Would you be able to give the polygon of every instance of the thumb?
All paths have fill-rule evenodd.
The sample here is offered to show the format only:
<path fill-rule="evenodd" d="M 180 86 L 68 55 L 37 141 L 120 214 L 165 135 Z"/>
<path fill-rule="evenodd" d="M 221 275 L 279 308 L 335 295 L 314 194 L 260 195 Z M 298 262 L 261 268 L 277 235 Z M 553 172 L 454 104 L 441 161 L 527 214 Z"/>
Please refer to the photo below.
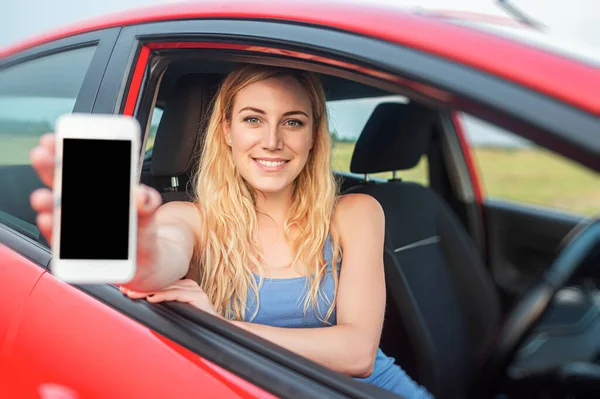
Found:
<path fill-rule="evenodd" d="M 144 222 L 151 218 L 151 217 L 162 203 L 162 199 L 159 193 L 154 189 L 150 187 L 143 185 L 139 185 L 136 191 L 136 203 L 138 214 L 138 218 L 141 227 Z"/>

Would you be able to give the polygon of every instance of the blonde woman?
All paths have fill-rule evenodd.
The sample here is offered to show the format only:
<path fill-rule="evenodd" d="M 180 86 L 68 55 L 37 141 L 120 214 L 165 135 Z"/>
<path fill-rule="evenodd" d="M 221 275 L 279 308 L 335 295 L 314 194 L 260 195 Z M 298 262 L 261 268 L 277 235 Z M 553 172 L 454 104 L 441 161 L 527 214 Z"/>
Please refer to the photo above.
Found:
<path fill-rule="evenodd" d="M 383 265 L 384 219 L 382 208 L 372 197 L 360 194 L 339 196 L 330 165 L 331 147 L 324 94 L 319 80 L 311 73 L 260 66 L 246 65 L 230 73 L 217 93 L 207 129 L 199 172 L 195 178 L 196 202 L 172 202 L 162 205 L 159 193 L 148 187 L 139 187 L 138 271 L 133 280 L 120 289 L 131 298 L 145 298 L 150 302 L 179 301 L 188 303 L 327 367 L 410 398 L 430 398 L 429 392 L 417 385 L 378 348 L 385 307 L 385 289 Z M 52 187 L 53 137 L 48 134 L 31 153 L 32 163 L 45 183 Z M 31 204 L 38 214 L 38 227 L 50 240 L 52 197 L 50 190 L 43 189 L 32 193 Z"/>

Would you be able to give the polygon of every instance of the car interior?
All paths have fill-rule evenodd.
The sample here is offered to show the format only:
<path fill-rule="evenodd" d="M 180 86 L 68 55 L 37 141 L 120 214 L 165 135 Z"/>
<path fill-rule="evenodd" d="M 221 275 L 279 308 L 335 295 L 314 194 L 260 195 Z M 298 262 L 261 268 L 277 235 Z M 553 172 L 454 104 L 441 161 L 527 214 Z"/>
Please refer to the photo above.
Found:
<path fill-rule="evenodd" d="M 538 341 L 527 341 L 524 351 L 516 352 L 522 341 L 513 343 L 508 360 L 517 359 L 512 364 L 513 376 L 500 387 L 480 377 L 491 350 L 498 345 L 499 330 L 516 298 L 508 298 L 498 287 L 489 268 L 480 230 L 474 227 L 483 223 L 477 203 L 462 200 L 457 185 L 460 180 L 451 153 L 458 132 L 448 127 L 449 110 L 414 99 L 407 103 L 383 102 L 377 105 L 365 125 L 354 147 L 349 172 L 336 172 L 342 193 L 365 193 L 377 199 L 385 210 L 386 226 L 384 262 L 388 303 L 380 346 L 414 379 L 425 386 L 439 399 L 465 397 L 468 392 L 477 397 L 491 389 L 496 393 L 507 393 L 511 397 L 540 397 L 540 388 L 556 377 L 546 369 L 570 360 L 567 345 L 576 345 L 575 360 L 588 360 L 596 348 L 589 339 L 600 334 L 600 316 L 591 300 L 555 302 L 536 327 L 549 343 L 540 352 L 534 348 Z M 147 140 L 154 107 L 161 109 L 162 114 L 152 149 L 145 153 L 139 181 L 160 190 L 164 202 L 194 200 L 190 182 L 201 154 L 200 150 L 212 100 L 222 79 L 237 61 L 216 59 L 200 63 L 182 58 L 175 58 L 154 70 L 145 87 L 137 117 L 145 128 Z M 320 73 L 329 101 L 383 97 L 395 94 L 378 86 L 350 79 L 342 73 L 336 75 Z M 26 203 L 16 200 L 27 196 L 15 193 L 9 196 L 0 196 L 0 208 L 35 227 L 34 214 Z M 422 158 L 427 159 L 429 186 L 404 180 L 395 173 L 413 169 Z M 588 381 L 600 381 L 600 373 L 591 367 L 571 379 L 564 377 L 569 390 L 585 375 Z M 42 183 L 28 175 L 28 185 L 12 185 L 28 192 Z M 42 242 L 34 227 L 25 226 L 20 231 Z M 15 178 L 34 173 L 24 167 L 19 173 L 1 174 Z M 384 179 L 371 176 L 383 172 L 394 172 L 393 177 Z M 508 364 L 501 369 L 509 375 Z"/>
<path fill-rule="evenodd" d="M 508 306 L 506 299 L 495 284 L 477 242 L 478 237 L 472 226 L 473 205 L 460 200 L 446 152 L 445 140 L 454 139 L 456 134 L 443 123 L 448 111 L 416 101 L 406 103 L 384 102 L 377 105 L 365 125 L 354 147 L 349 172 L 336 172 L 342 193 L 365 193 L 374 197 L 382 204 L 386 217 L 385 268 L 387 292 L 387 307 L 380 347 L 391 356 L 418 382 L 425 385 L 438 398 L 458 398 L 470 391 L 479 393 L 489 381 L 478 380 L 481 367 L 496 338 Z M 176 62 L 164 71 L 155 105 L 163 110 L 153 147 L 146 155 L 140 180 L 160 190 L 165 201 L 194 199 L 189 183 L 201 155 L 199 151 L 212 99 L 220 81 L 236 61 L 211 61 L 199 67 L 197 63 Z M 320 74 L 329 101 L 386 96 L 394 94 L 370 85 L 327 74 Z M 553 306 L 541 324 L 548 334 L 578 323 L 593 306 L 588 302 L 579 305 Z M 423 157 L 427 158 L 429 186 L 402 180 L 395 173 L 412 169 Z M 530 364 L 543 364 L 544 359 L 560 360 L 548 353 L 562 351 L 558 338 L 553 348 Z M 382 172 L 395 172 L 390 180 L 370 176 Z M 587 330 L 586 334 L 598 331 L 599 323 Z M 152 115 L 140 115 L 141 120 L 149 120 Z M 516 389 L 520 393 L 529 380 Z"/>
<path fill-rule="evenodd" d="M 461 223 L 443 199 L 431 189 L 412 182 L 404 182 L 397 178 L 391 181 L 378 182 L 355 178 L 345 178 L 341 189 L 342 193 L 361 192 L 374 196 L 383 206 L 387 224 L 385 267 L 390 298 L 382 342 L 383 350 L 398 359 L 409 374 L 420 377 L 420 382 L 434 388 L 434 392 L 444 392 L 454 397 L 470 385 L 475 362 L 489 342 L 499 319 L 499 304 L 492 282 L 478 253 Z M 164 201 L 189 200 L 192 194 L 185 188 L 200 155 L 197 149 L 204 129 L 211 96 L 215 93 L 218 77 L 200 75 L 183 75 L 169 93 L 157 132 L 152 157 L 143 170 L 142 182 L 161 189 Z M 437 116 L 435 110 L 413 103 L 380 103 L 372 114 L 358 140 L 351 160 L 351 173 L 362 175 L 411 169 L 426 154 Z M 407 355 L 412 347 L 419 347 L 419 353 L 411 359 Z M 399 338 L 398 334 L 414 337 L 417 341 Z M 412 330 L 404 333 L 403 326 Z"/>

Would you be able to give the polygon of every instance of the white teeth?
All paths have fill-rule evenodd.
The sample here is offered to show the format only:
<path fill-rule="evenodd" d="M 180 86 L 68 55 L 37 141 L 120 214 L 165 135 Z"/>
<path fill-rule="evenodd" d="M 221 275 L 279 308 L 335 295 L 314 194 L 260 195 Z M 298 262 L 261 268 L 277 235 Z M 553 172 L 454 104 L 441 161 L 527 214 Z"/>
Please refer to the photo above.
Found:
<path fill-rule="evenodd" d="M 265 166 L 269 167 L 273 167 L 280 166 L 286 163 L 286 161 L 269 161 L 258 159 L 256 159 L 257 162 Z"/>

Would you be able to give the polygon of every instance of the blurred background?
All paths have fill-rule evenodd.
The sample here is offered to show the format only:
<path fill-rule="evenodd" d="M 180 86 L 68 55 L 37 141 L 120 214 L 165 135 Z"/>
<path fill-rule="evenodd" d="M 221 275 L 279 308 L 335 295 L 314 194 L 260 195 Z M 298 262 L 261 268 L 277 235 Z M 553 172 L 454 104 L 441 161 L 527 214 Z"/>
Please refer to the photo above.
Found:
<path fill-rule="evenodd" d="M 516 201 L 586 215 L 597 214 L 600 210 L 600 180 L 599 176 L 566 159 L 560 158 L 505 131 L 500 130 L 468 115 L 464 115 L 465 126 L 472 144 L 486 194 L 500 199 Z M 182 1 L 162 0 L 2 0 L 2 11 L 0 15 L 0 47 L 70 24 L 109 13 L 120 12 L 135 8 Z M 544 25 L 545 40 L 552 43 L 566 40 L 563 47 L 568 50 L 578 49 L 579 53 L 587 55 L 597 54 L 600 47 L 600 2 L 596 0 L 511 0 L 510 4 Z M 334 150 L 334 167 L 339 170 L 348 170 L 354 144 L 374 107 L 384 99 L 374 99 L 365 101 L 342 101 L 329 104 L 331 127 L 336 143 Z M 32 120 L 26 108 L 13 98 L 4 102 L 0 97 L 0 134 L 16 135 L 18 129 L 32 133 L 32 139 L 37 139 L 38 131 L 52 129 L 56 118 L 71 104 L 65 104 L 63 99 L 52 101 L 44 99 L 36 107 L 36 121 Z M 383 4 L 408 6 L 425 9 L 487 14 L 493 16 L 514 18 L 494 0 L 376 0 Z M 18 133 L 21 151 L 16 144 L 10 149 L 0 149 L 0 164 L 26 163 L 28 151 L 34 141 L 21 141 L 24 133 Z M 406 171 L 404 178 L 427 183 L 426 161 L 414 170 Z M 152 122 L 155 133 L 161 115 L 158 109 Z M 339 0 L 342 7 L 353 0 Z M 148 150 L 153 146 L 150 139 Z"/>

